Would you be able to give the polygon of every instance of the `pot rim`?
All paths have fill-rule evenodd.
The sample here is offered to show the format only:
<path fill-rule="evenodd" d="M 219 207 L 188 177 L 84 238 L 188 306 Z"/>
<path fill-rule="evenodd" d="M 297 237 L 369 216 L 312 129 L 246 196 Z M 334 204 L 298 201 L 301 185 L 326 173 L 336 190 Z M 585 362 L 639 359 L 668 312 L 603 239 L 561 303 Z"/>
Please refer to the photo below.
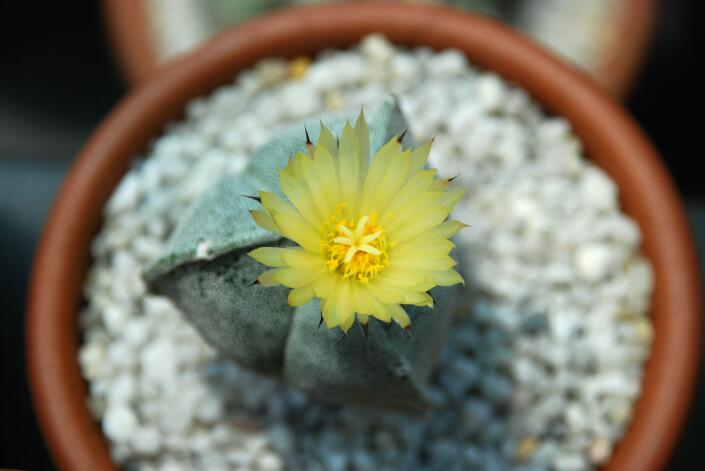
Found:
<path fill-rule="evenodd" d="M 627 98 L 635 82 L 646 55 L 655 24 L 658 8 L 658 0 L 622 0 L 614 29 L 614 36 L 608 45 L 594 71 L 594 78 L 612 95 L 619 98 Z M 103 0 L 103 14 L 113 52 L 124 76 L 131 85 L 139 84 L 155 74 L 161 62 L 155 49 L 155 40 L 145 8 L 146 0 Z"/>
<path fill-rule="evenodd" d="M 632 423 L 605 469 L 657 471 L 665 464 L 682 428 L 692 396 L 698 369 L 702 303 L 696 253 L 685 213 L 672 182 L 651 144 L 626 113 L 587 76 L 563 64 L 527 39 L 496 22 L 438 6 L 354 3 L 289 8 L 217 35 L 197 51 L 165 66 L 151 79 L 125 97 L 96 130 L 79 155 L 63 185 L 46 224 L 34 263 L 28 298 L 27 325 L 28 364 L 32 396 L 44 437 L 58 466 L 63 469 L 114 469 L 101 433 L 85 405 L 86 389 L 77 361 L 79 338 L 76 320 L 82 297 L 82 286 L 90 260 L 89 246 L 101 223 L 103 205 L 127 169 L 130 161 L 172 120 L 181 116 L 186 102 L 232 80 L 236 73 L 268 56 L 291 57 L 319 52 L 325 48 L 350 46 L 369 33 L 381 32 L 395 44 L 459 49 L 477 66 L 490 70 L 519 85 L 549 111 L 568 120 L 583 143 L 586 154 L 619 184 L 622 208 L 640 224 L 644 240 L 644 252 L 654 266 L 655 282 L 652 309 L 655 337 Z"/>

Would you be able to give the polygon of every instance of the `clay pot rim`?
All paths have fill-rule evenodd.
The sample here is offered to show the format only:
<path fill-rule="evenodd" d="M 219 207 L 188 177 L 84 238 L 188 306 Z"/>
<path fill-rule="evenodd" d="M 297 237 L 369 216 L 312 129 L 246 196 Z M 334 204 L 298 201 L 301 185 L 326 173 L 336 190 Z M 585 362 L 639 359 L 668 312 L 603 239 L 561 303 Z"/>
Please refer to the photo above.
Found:
<path fill-rule="evenodd" d="M 614 29 L 614 38 L 605 49 L 602 62 L 595 67 L 595 78 L 613 96 L 624 99 L 628 96 L 643 63 L 654 28 L 658 7 L 658 0 L 623 0 Z M 145 0 L 103 0 L 103 16 L 116 59 L 122 73 L 129 84 L 137 85 L 155 74 L 159 66 L 158 52 L 154 49 L 155 42 L 145 10 Z"/>
<path fill-rule="evenodd" d="M 685 214 L 674 186 L 650 143 L 623 110 L 586 76 L 561 63 L 528 40 L 493 21 L 439 7 L 415 5 L 342 5 L 291 8 L 249 23 L 210 40 L 200 51 L 174 62 L 128 96 L 105 119 L 83 149 L 65 181 L 47 223 L 37 252 L 29 292 L 27 325 L 28 360 L 32 395 L 43 432 L 56 463 L 63 469 L 113 469 L 103 439 L 84 402 L 87 393 L 76 360 L 79 343 L 76 318 L 89 259 L 89 244 L 100 226 L 103 205 L 137 153 L 173 119 L 180 115 L 186 102 L 232 80 L 235 73 L 263 57 L 311 54 L 325 48 L 349 46 L 370 32 L 384 32 L 394 43 L 426 46 L 438 49 L 453 47 L 462 50 L 477 66 L 491 70 L 524 88 L 538 103 L 568 120 L 582 140 L 588 156 L 610 174 L 619 184 L 624 209 L 642 226 L 645 252 L 655 268 L 655 289 L 652 312 L 656 334 L 634 420 L 606 469 L 612 470 L 635 469 L 650 471 L 661 470 L 674 446 L 685 419 L 697 375 L 702 303 L 696 253 Z"/>

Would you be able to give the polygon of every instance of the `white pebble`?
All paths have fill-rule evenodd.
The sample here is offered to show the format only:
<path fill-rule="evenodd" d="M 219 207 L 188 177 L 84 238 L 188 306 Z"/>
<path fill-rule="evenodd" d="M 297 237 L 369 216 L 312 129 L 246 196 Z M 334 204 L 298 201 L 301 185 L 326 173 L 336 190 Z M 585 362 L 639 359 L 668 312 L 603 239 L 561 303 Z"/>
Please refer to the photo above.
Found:
<path fill-rule="evenodd" d="M 467 70 L 467 59 L 460 51 L 454 50 L 446 50 L 434 55 L 429 59 L 428 64 L 429 73 L 433 76 L 446 78 L 450 77 L 454 77 L 462 73 Z"/>
<path fill-rule="evenodd" d="M 589 450 L 589 454 L 590 460 L 594 465 L 598 466 L 602 466 L 607 463 L 611 455 L 612 451 L 612 446 L 609 440 L 603 437 L 596 437 L 590 446 Z"/>
<path fill-rule="evenodd" d="M 365 37 L 361 43 L 360 48 L 363 54 L 370 60 L 376 62 L 383 62 L 389 60 L 395 52 L 393 47 L 389 41 L 384 36 L 375 34 Z"/>
<path fill-rule="evenodd" d="M 148 455 L 155 455 L 160 449 L 160 436 L 158 431 L 155 427 L 147 426 L 138 428 L 133 434 L 131 438 L 131 444 L 137 452 Z"/>
<path fill-rule="evenodd" d="M 284 463 L 280 456 L 274 453 L 266 452 L 259 456 L 256 462 L 257 469 L 260 471 L 279 471 L 284 469 Z"/>
<path fill-rule="evenodd" d="M 574 258 L 574 262 L 579 274 L 585 279 L 592 282 L 600 281 L 608 275 L 613 264 L 614 259 L 614 255 L 608 246 L 601 244 L 593 243 L 595 244 L 587 244 L 578 248 Z"/>
<path fill-rule="evenodd" d="M 134 433 L 138 426 L 137 419 L 130 407 L 124 404 L 116 404 L 108 407 L 103 418 L 102 429 L 108 438 L 116 442 L 125 442 L 129 440 Z"/>

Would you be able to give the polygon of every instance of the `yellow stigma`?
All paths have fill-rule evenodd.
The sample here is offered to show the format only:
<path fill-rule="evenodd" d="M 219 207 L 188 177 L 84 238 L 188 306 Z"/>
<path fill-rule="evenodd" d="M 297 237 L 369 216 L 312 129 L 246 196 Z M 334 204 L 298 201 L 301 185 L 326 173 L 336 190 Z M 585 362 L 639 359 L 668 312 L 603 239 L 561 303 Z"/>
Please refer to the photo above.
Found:
<path fill-rule="evenodd" d="M 368 283 L 372 278 L 386 267 L 389 263 L 387 251 L 387 241 L 384 232 L 377 223 L 375 215 L 364 215 L 356 223 L 344 220 L 339 220 L 327 241 L 322 242 L 326 258 L 326 264 L 331 272 L 338 272 L 345 278 L 352 279 L 364 284 Z"/>

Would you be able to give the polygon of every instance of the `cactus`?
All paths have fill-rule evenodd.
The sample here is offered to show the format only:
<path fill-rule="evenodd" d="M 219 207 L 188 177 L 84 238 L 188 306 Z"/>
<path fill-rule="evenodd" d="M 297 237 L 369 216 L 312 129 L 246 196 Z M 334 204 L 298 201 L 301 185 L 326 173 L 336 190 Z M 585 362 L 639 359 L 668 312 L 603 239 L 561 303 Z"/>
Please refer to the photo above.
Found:
<path fill-rule="evenodd" d="M 348 116 L 322 117 L 286 131 L 254 153 L 250 166 L 241 175 L 226 177 L 204 193 L 188 211 L 172 235 L 160 257 L 143 274 L 152 292 L 170 297 L 202 335 L 219 353 L 259 372 L 276 376 L 322 400 L 419 412 L 430 406 L 425 384 L 435 364 L 444 341 L 451 316 L 450 286 L 462 282 L 448 253 L 454 246 L 446 239 L 465 225 L 445 219 L 462 192 L 446 190 L 450 180 L 434 179 L 435 171 L 423 170 L 431 143 L 412 149 L 402 150 L 404 120 L 394 99 L 388 99 L 370 112 L 367 120 L 361 112 L 353 128 Z M 415 227 L 422 233 L 405 246 L 389 239 L 381 224 L 393 216 L 363 216 L 351 208 L 364 206 L 364 198 L 354 192 L 375 172 L 400 178 L 378 179 L 373 186 L 397 213 L 427 215 L 415 226 L 412 221 L 396 221 L 410 235 Z M 324 187 L 309 189 L 320 205 L 315 211 L 298 192 L 306 177 L 312 177 L 317 159 L 339 166 L 340 180 L 313 179 Z M 312 233 L 311 218 L 335 206 L 331 227 L 324 222 Z M 405 247 L 426 247 L 429 253 L 419 260 L 400 260 Z M 406 197 L 415 205 L 407 210 L 400 206 Z M 393 172 L 393 164 L 399 162 L 404 173 Z M 357 203 L 339 203 L 340 194 Z M 306 234 L 314 234 L 322 241 L 306 239 Z M 383 285 L 398 278 L 400 286 Z M 339 191 L 339 197 L 325 198 Z"/>

